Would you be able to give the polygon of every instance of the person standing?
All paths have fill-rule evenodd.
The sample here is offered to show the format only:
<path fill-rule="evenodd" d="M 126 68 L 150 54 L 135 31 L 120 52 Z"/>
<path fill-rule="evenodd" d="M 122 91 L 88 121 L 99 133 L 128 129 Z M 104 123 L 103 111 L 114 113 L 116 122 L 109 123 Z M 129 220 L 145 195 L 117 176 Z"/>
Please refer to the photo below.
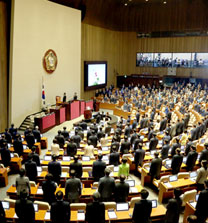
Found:
<path fill-rule="evenodd" d="M 16 187 L 17 195 L 19 196 L 21 191 L 24 189 L 27 193 L 29 196 L 30 192 L 30 187 L 29 178 L 25 176 L 26 171 L 24 170 L 26 169 L 21 168 L 19 172 L 19 174 L 20 176 L 16 178 Z"/>
<path fill-rule="evenodd" d="M 129 164 L 127 162 L 127 158 L 122 158 L 122 164 L 119 165 L 118 177 L 121 177 L 119 176 L 124 175 L 126 177 L 130 176 L 129 175 Z"/>
<path fill-rule="evenodd" d="M 126 202 L 129 194 L 129 184 L 125 182 L 125 177 L 126 176 L 122 175 L 120 177 L 120 182 L 115 184 L 115 190 L 114 194 L 115 200 L 117 203 L 120 202 Z"/>
<path fill-rule="evenodd" d="M 2 205 L 2 203 L 0 200 L 0 221 L 1 223 L 5 223 L 6 221 L 5 217 L 5 213 L 4 209 Z"/>
<path fill-rule="evenodd" d="M 151 161 L 149 174 L 150 174 L 152 182 L 154 178 L 159 179 L 160 175 L 160 173 L 162 165 L 162 160 L 163 159 L 159 158 L 159 153 L 157 152 L 154 153 L 155 158 Z"/>
<path fill-rule="evenodd" d="M 203 191 L 201 190 L 205 189 L 204 187 L 204 183 L 208 176 L 208 172 L 207 165 L 208 164 L 206 160 L 202 160 L 201 163 L 201 169 L 200 167 L 197 171 L 197 179 L 196 177 L 197 189 L 199 191 Z"/>
<path fill-rule="evenodd" d="M 52 174 L 53 176 L 54 181 L 58 184 L 59 183 L 62 170 L 61 165 L 60 163 L 56 161 L 56 155 L 52 155 L 52 160 L 48 165 L 48 172 Z"/>

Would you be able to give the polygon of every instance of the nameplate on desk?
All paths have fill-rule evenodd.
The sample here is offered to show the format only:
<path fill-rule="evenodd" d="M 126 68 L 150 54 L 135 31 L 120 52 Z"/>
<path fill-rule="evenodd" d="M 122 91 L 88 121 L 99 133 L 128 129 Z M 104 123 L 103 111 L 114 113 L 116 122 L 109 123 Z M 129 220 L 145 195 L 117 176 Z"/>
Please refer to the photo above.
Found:
<path fill-rule="evenodd" d="M 77 215 L 77 220 L 80 221 L 84 221 L 85 219 L 85 215 L 84 210 L 78 210 Z"/>
<path fill-rule="evenodd" d="M 172 185 L 168 182 L 167 182 L 163 184 L 165 185 L 165 186 L 169 188 L 172 188 Z"/>
<path fill-rule="evenodd" d="M 37 194 L 42 195 L 43 194 L 43 190 L 40 188 L 38 189 L 37 190 Z"/>
<path fill-rule="evenodd" d="M 62 174 L 61 172 L 61 177 L 67 177 L 67 172 L 63 172 Z"/>
<path fill-rule="evenodd" d="M 109 208 L 108 213 L 109 220 L 110 219 L 117 219 L 117 216 L 114 210 L 112 209 L 111 211 Z"/>
<path fill-rule="evenodd" d="M 138 193 L 138 189 L 135 187 L 130 187 L 130 193 Z"/>
<path fill-rule="evenodd" d="M 47 211 L 45 215 L 44 220 L 50 220 L 50 216 L 51 218 L 50 213 L 50 212 Z"/>

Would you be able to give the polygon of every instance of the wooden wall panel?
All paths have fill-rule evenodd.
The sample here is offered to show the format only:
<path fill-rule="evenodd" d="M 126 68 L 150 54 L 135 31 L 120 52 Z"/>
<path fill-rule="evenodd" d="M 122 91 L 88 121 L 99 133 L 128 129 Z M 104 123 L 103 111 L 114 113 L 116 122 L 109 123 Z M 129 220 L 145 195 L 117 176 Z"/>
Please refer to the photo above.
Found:
<path fill-rule="evenodd" d="M 139 52 L 208 52 L 208 37 L 188 37 L 166 38 L 150 38 L 136 39 L 136 32 L 124 32 L 114 31 L 82 23 L 82 97 L 86 99 L 93 97 L 94 91 L 88 91 L 84 92 L 84 85 L 83 81 L 84 77 L 84 69 L 83 65 L 85 60 L 108 60 L 108 85 L 112 84 L 116 84 L 116 74 L 122 75 L 126 75 L 148 73 L 162 76 L 167 75 L 167 68 L 161 68 L 143 67 L 145 68 L 136 67 L 136 53 Z M 208 78 L 208 69 L 193 69 L 177 68 L 177 76 L 182 76 L 189 77 L 192 72 L 192 77 L 197 77 Z"/>
<path fill-rule="evenodd" d="M 5 2 L 0 1 L 0 132 L 4 130 L 7 126 L 7 110 L 8 112 L 7 105 L 8 98 L 7 89 L 7 29 L 8 31 L 7 24 L 7 7 Z"/>

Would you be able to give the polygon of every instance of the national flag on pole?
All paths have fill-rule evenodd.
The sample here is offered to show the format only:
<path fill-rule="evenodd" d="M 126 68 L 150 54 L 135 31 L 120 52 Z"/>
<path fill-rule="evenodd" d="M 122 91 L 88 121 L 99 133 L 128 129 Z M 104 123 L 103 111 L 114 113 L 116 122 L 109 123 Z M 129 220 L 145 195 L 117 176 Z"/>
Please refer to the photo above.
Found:
<path fill-rule="evenodd" d="M 45 99 L 45 94 L 44 83 L 42 83 L 42 108 L 45 108 L 46 104 Z"/>

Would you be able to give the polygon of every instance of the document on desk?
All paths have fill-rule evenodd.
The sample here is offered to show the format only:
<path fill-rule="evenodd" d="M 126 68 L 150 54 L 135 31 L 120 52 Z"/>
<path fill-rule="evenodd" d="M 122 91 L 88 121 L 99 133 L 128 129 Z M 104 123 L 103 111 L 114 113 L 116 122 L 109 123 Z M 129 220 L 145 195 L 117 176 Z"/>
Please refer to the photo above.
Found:
<path fill-rule="evenodd" d="M 80 221 L 84 221 L 85 219 L 85 214 L 84 210 L 78 210 L 77 215 L 77 220 Z"/>
<path fill-rule="evenodd" d="M 169 188 L 172 188 L 172 185 L 168 182 L 163 184 L 165 185 L 165 186 Z"/>
<path fill-rule="evenodd" d="M 37 190 L 37 194 L 42 195 L 43 194 L 43 190 L 40 188 L 38 189 Z"/>
<path fill-rule="evenodd" d="M 130 187 L 130 193 L 138 193 L 138 189 L 135 187 Z"/>
<path fill-rule="evenodd" d="M 62 172 L 61 175 L 61 177 L 67 177 L 67 172 Z"/>
<path fill-rule="evenodd" d="M 38 172 L 38 176 L 40 177 L 42 173 L 43 172 Z"/>
<path fill-rule="evenodd" d="M 50 220 L 50 212 L 48 210 L 45 215 L 44 220 Z"/>
<path fill-rule="evenodd" d="M 109 209 L 108 211 L 108 215 L 109 219 L 117 219 L 117 216 L 114 210 L 113 209 Z"/>

